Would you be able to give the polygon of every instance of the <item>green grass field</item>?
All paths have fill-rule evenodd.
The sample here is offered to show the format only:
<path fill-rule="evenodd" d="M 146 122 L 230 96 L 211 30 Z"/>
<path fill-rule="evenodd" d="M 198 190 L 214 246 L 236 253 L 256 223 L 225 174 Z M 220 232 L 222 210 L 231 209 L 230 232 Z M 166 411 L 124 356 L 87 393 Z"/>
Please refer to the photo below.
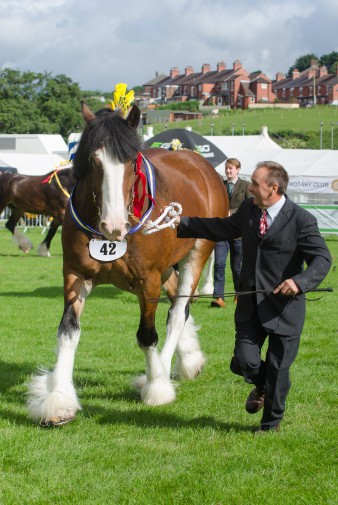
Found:
<path fill-rule="evenodd" d="M 333 134 L 333 148 L 338 150 L 338 107 L 332 106 L 320 106 L 312 108 L 286 109 L 256 109 L 223 111 L 219 117 L 206 116 L 199 120 L 171 122 L 167 125 L 168 129 L 191 127 L 193 131 L 202 135 L 231 135 L 234 130 L 234 135 L 242 135 L 244 126 L 244 134 L 255 134 L 260 133 L 263 126 L 267 126 L 270 134 L 281 132 L 283 137 L 285 137 L 285 131 L 292 131 L 296 133 L 304 133 L 310 136 L 304 147 L 316 149 L 320 149 L 320 124 L 322 121 L 322 149 L 331 149 L 332 145 L 332 132 Z M 164 124 L 153 124 L 154 134 L 161 133 L 164 129 Z"/>
<path fill-rule="evenodd" d="M 37 229 L 29 232 L 35 248 L 28 256 L 18 251 L 8 231 L 0 228 L 0 295 L 1 315 L 0 418 L 0 505 L 153 505 L 333 505 L 337 503 L 336 463 L 337 459 L 336 361 L 337 357 L 337 272 L 332 269 L 323 285 L 333 287 L 335 292 L 322 295 L 309 294 L 307 298 L 320 300 L 307 303 L 307 317 L 298 358 L 292 368 L 292 387 L 281 432 L 255 436 L 252 431 L 259 423 L 259 417 L 246 414 L 244 404 L 251 387 L 229 372 L 229 364 L 234 343 L 233 306 L 231 298 L 224 310 L 209 308 L 210 300 L 200 300 L 191 307 L 196 323 L 201 324 L 200 339 L 208 361 L 203 372 L 195 381 L 179 383 L 176 403 L 154 409 L 141 404 L 131 385 L 133 377 L 144 370 L 144 358 L 135 341 L 139 314 L 136 299 L 112 287 L 98 287 L 88 299 L 81 321 L 82 333 L 76 357 L 74 380 L 83 409 L 72 424 L 56 429 L 43 429 L 28 420 L 25 403 L 26 383 L 39 366 L 53 367 L 55 360 L 56 332 L 63 311 L 62 289 L 62 257 L 59 233 L 51 245 L 52 258 L 37 257 L 36 252 L 41 236 Z M 157 326 L 162 343 L 168 304 L 160 303 L 158 311 Z M 338 237 L 327 237 L 327 243 L 336 266 L 338 254 Z M 227 291 L 233 291 L 227 266 Z"/>

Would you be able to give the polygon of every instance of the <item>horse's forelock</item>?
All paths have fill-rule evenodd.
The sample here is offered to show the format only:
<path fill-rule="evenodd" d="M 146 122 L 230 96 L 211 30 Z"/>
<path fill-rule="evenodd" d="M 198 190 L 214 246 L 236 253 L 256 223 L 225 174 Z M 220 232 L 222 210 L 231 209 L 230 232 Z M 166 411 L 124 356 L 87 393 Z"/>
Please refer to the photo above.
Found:
<path fill-rule="evenodd" d="M 100 148 L 104 147 L 111 157 L 122 163 L 136 159 L 137 152 L 142 149 L 143 143 L 136 130 L 129 127 L 127 121 L 120 116 L 118 112 L 106 108 L 96 112 L 96 119 L 88 123 L 82 135 L 74 161 L 74 169 L 77 177 L 79 178 L 86 173 L 89 167 L 89 161 L 91 154 Z"/>

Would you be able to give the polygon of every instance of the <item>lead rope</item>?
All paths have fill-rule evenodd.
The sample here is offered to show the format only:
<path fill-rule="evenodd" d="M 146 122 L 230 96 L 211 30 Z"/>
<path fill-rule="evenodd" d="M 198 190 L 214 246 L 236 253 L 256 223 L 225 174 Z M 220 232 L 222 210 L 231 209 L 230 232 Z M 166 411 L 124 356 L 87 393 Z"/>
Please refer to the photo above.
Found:
<path fill-rule="evenodd" d="M 165 209 L 159 217 L 154 221 L 148 221 L 144 226 L 142 233 L 148 235 L 159 231 L 166 228 L 170 228 L 175 229 L 175 221 L 176 217 L 182 213 L 182 207 L 179 203 L 175 202 L 171 202 Z"/>

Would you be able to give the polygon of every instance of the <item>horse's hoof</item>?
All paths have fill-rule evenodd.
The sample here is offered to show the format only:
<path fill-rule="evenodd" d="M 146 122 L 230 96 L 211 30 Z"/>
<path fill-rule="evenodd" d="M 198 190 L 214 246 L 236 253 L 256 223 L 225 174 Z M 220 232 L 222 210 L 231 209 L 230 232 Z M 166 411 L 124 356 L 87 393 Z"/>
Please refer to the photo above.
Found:
<path fill-rule="evenodd" d="M 46 245 L 42 243 L 38 248 L 38 255 L 44 257 L 50 257 L 51 255 L 49 250 Z"/>
<path fill-rule="evenodd" d="M 28 254 L 30 250 L 31 249 L 25 248 L 20 248 L 22 252 L 25 252 L 23 253 Z"/>
<path fill-rule="evenodd" d="M 48 428 L 59 427 L 64 425 L 67 424 L 75 419 L 75 415 L 71 417 L 63 418 L 59 417 L 55 417 L 50 419 L 51 420 L 41 421 L 40 423 L 40 427 L 44 428 Z"/>

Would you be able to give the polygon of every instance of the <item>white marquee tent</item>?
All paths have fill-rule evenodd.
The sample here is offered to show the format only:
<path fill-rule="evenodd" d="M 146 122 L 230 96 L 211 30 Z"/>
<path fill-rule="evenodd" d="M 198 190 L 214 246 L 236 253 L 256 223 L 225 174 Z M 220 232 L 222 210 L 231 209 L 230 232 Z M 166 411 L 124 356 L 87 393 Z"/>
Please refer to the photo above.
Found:
<path fill-rule="evenodd" d="M 262 135 L 252 136 L 233 136 L 221 137 L 213 136 L 208 138 L 229 157 L 236 157 L 242 162 L 241 174 L 243 178 L 249 179 L 257 163 L 261 161 L 271 160 L 282 164 L 288 172 L 290 179 L 288 190 L 288 194 L 292 199 L 306 208 L 316 216 L 322 233 L 338 233 L 338 150 L 281 149 L 268 135 L 264 129 Z M 224 176 L 224 166 L 220 166 L 215 169 Z"/>
<path fill-rule="evenodd" d="M 68 147 L 61 135 L 40 135 L 30 134 L 6 135 L 2 134 L 0 137 L 0 165 L 6 167 L 13 167 L 17 169 L 18 173 L 26 175 L 44 175 L 60 165 L 60 163 L 68 159 Z"/>
<path fill-rule="evenodd" d="M 249 179 L 258 161 L 273 160 L 283 165 L 289 173 L 290 179 L 288 194 L 295 201 L 310 210 L 317 218 L 321 232 L 338 233 L 338 150 L 330 150 L 283 149 L 268 136 L 267 128 L 262 128 L 262 135 L 244 136 L 206 136 L 205 138 L 211 141 L 229 157 L 237 157 L 241 162 L 242 166 L 241 173 L 242 177 Z M 0 135 L 0 165 L 15 167 L 19 173 L 30 175 L 42 175 L 54 169 L 71 156 L 79 139 L 80 134 L 71 134 L 68 147 L 60 135 Z M 224 176 L 224 164 L 215 169 Z"/>

